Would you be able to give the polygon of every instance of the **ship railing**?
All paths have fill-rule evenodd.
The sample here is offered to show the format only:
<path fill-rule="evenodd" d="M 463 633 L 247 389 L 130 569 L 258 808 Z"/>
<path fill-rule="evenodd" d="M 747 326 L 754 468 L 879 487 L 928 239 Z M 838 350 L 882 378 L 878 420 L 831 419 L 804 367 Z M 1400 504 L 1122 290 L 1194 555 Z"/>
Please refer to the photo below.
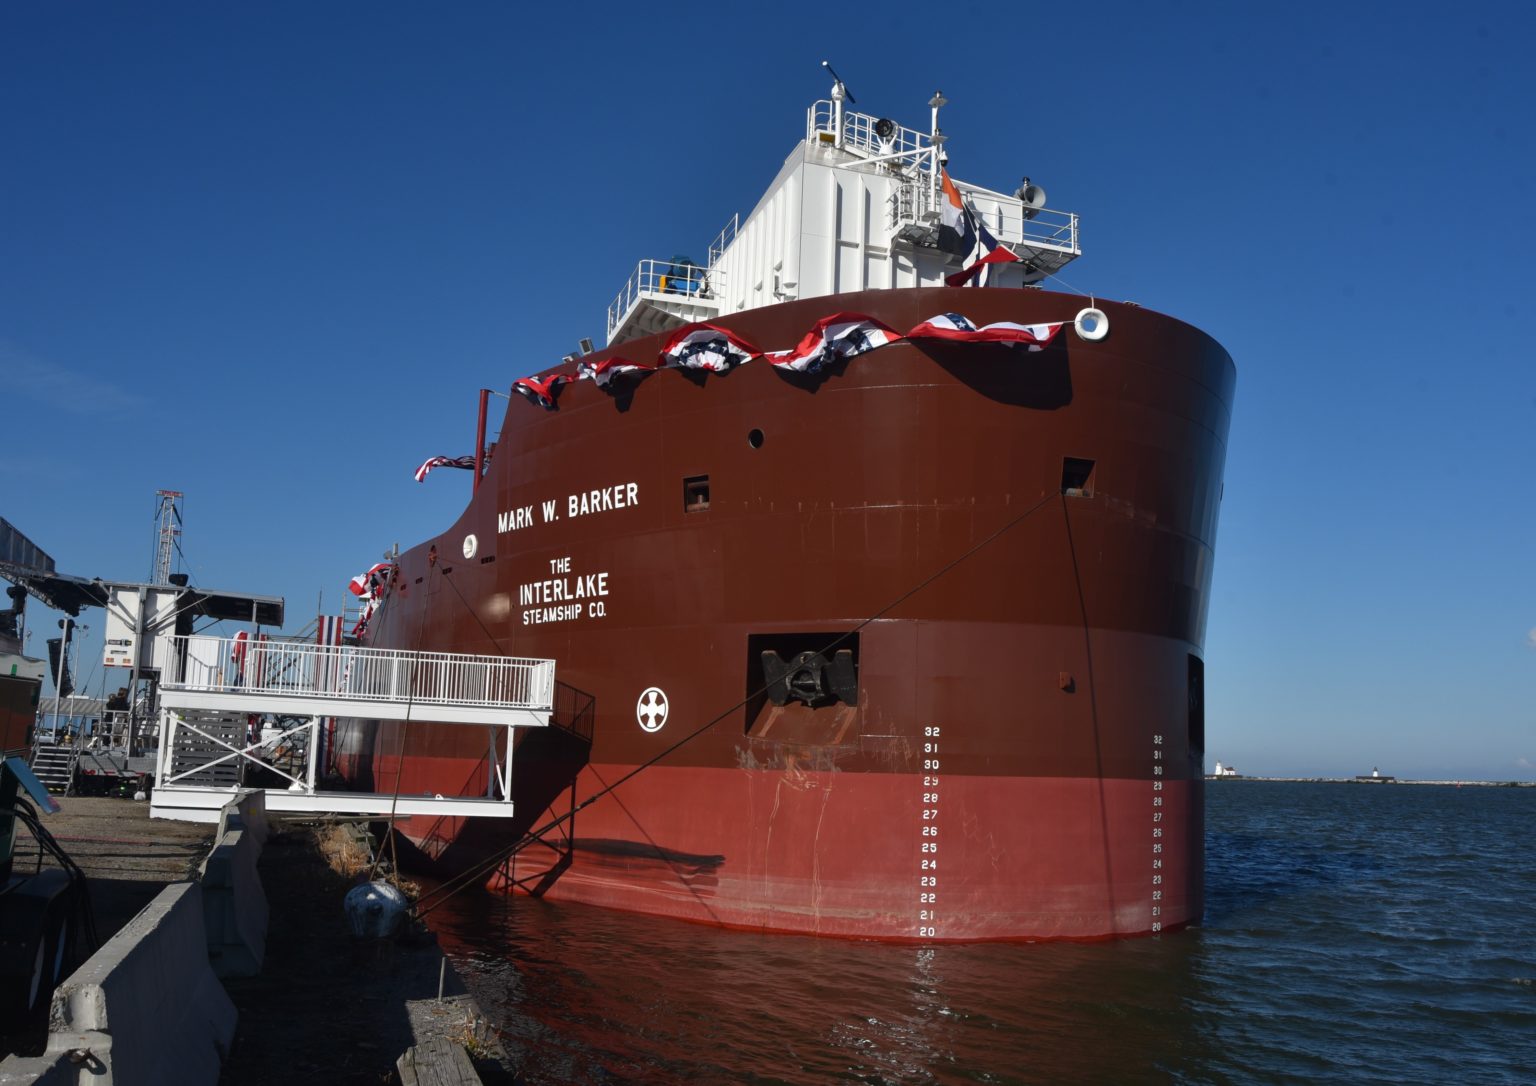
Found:
<path fill-rule="evenodd" d="M 732 217 L 717 237 L 710 245 L 708 250 L 707 263 L 710 270 L 716 269 L 725 252 L 734 241 L 738 232 L 740 224 L 740 217 L 739 213 Z"/>
<path fill-rule="evenodd" d="M 822 140 L 825 133 L 828 142 L 837 143 L 840 135 L 842 147 L 870 157 L 927 168 L 933 145 L 929 134 L 894 123 L 890 136 L 882 139 L 875 129 L 881 118 L 845 109 L 842 114 L 842 133 L 838 132 L 836 106 L 829 100 L 819 100 L 807 110 L 807 139 L 814 143 Z"/>
<path fill-rule="evenodd" d="M 1056 267 L 1081 254 L 1079 239 L 1079 217 L 1074 213 L 1046 208 L 1027 209 L 1018 198 L 975 186 L 961 186 L 962 196 L 991 233 L 1004 245 L 1045 255 L 1055 254 L 1067 258 L 1059 260 L 1046 259 L 1044 263 Z M 938 207 L 935 193 L 925 176 L 908 180 L 894 189 L 889 199 L 889 225 L 893 231 L 921 244 L 932 246 L 937 244 Z"/>
<path fill-rule="evenodd" d="M 698 300 L 712 300 L 715 296 L 714 274 L 710 268 L 667 260 L 644 259 L 639 262 L 608 309 L 607 328 L 610 341 L 633 307 L 643 298 L 666 301 L 687 302 Z M 728 228 L 733 239 L 735 229 Z M 712 259 L 715 247 L 711 245 Z"/>
<path fill-rule="evenodd" d="M 1052 249 L 1080 256 L 1078 216 L 1074 213 L 1044 208 L 1035 210 L 1033 215 L 1026 215 L 1022 204 L 1012 198 L 1002 197 L 988 209 L 973 201 L 973 205 L 987 227 L 1004 244 L 1018 244 L 1034 248 Z"/>
<path fill-rule="evenodd" d="M 500 709 L 549 709 L 554 693 L 554 661 L 537 659 L 268 641 L 251 644 L 233 639 L 190 634 L 175 639 L 186 643 L 181 681 L 163 683 L 164 690 L 218 694 L 308 696 L 343 702 L 408 702 Z"/>

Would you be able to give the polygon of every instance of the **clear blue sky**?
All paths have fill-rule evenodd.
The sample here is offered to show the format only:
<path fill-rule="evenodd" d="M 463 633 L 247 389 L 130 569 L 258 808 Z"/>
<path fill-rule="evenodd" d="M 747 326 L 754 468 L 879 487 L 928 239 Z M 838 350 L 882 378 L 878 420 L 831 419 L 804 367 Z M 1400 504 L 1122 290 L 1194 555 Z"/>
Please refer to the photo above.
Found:
<path fill-rule="evenodd" d="M 1027 173 L 1082 219 L 1085 254 L 1064 276 L 1078 290 L 1137 301 L 1205 328 L 1232 352 L 1239 372 L 1208 638 L 1209 754 L 1254 773 L 1355 773 L 1536 779 L 1536 399 L 1532 11 L 1526 4 L 783 4 L 774 10 L 679 3 L 612 6 L 344 3 L 110 5 L 10 2 L 0 18 L 0 511 L 74 573 L 136 580 L 149 574 L 155 489 L 186 491 L 186 567 L 198 585 L 283 594 L 295 629 L 394 541 L 407 546 L 445 526 L 467 498 L 468 476 L 444 470 L 418 486 L 409 472 L 425 455 L 471 451 L 476 392 L 546 368 L 586 335 L 602 341 L 604 308 L 640 256 L 698 255 L 734 211 L 748 211 L 802 131 L 804 107 L 829 90 L 818 61 L 830 56 L 865 109 L 921 126 L 935 87 L 951 99 L 943 119 L 957 177 L 1005 189 Z M 34 654 L 54 617 L 33 609 Z M 81 671 L 100 683 L 98 640 Z"/>

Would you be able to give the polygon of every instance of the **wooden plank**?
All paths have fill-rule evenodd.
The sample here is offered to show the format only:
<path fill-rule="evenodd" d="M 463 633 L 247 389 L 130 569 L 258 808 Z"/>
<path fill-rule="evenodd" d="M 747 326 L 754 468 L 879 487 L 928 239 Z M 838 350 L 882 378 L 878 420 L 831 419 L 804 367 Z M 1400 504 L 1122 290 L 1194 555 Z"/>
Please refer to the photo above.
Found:
<path fill-rule="evenodd" d="M 433 1038 L 409 1049 L 397 1060 L 397 1071 L 403 1086 L 482 1086 L 482 1082 L 475 1070 L 466 1050 L 462 1045 L 444 1038 Z"/>

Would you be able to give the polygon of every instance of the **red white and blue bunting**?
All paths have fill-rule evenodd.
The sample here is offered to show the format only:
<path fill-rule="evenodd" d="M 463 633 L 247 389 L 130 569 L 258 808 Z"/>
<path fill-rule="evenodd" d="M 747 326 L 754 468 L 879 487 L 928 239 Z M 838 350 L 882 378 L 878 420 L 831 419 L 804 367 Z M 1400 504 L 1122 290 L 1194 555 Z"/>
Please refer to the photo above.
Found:
<path fill-rule="evenodd" d="M 667 340 L 653 365 L 616 356 L 594 362 L 579 361 L 575 375 L 557 373 L 520 379 L 513 389 L 547 410 L 555 410 L 560 386 L 587 379 L 606 389 L 619 377 L 642 378 L 660 369 L 685 368 L 720 373 L 761 358 L 782 369 L 814 374 L 831 365 L 904 340 L 936 340 L 1013 344 L 1038 352 L 1055 338 L 1066 321 L 1026 325 L 1002 321 L 979 327 L 959 313 L 944 313 L 929 319 L 902 334 L 870 316 L 842 311 L 821 319 L 793 349 L 763 352 L 733 331 L 705 323 L 692 323 L 676 330 Z"/>
<path fill-rule="evenodd" d="M 384 593 L 396 571 L 396 567 L 391 563 L 379 563 L 350 580 L 348 590 L 363 600 L 363 609 L 360 618 L 352 630 L 353 637 L 361 637 L 366 631 L 369 623 Z"/>
<path fill-rule="evenodd" d="M 907 337 L 913 339 L 928 338 L 964 342 L 1001 342 L 1026 346 L 1029 351 L 1039 351 L 1054 338 L 1063 326 L 1063 322 L 1048 324 L 1022 325 L 1010 322 L 1000 322 L 978 327 L 960 314 L 949 313 L 932 318 L 910 331 Z"/>
<path fill-rule="evenodd" d="M 434 468 L 445 467 L 473 470 L 475 466 L 475 458 L 472 454 L 456 458 L 443 456 L 430 457 L 417 468 L 414 474 L 415 480 L 419 483 L 424 482 L 427 476 Z"/>

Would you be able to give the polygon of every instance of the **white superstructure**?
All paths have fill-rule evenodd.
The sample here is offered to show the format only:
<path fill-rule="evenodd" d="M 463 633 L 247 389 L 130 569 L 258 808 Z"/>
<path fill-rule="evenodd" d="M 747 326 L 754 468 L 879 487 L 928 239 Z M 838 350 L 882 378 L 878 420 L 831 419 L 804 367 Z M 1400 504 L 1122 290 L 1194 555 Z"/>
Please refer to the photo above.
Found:
<path fill-rule="evenodd" d="M 642 260 L 608 309 L 607 336 L 610 344 L 774 303 L 864 290 L 943 285 L 945 276 L 961 269 L 961 256 L 938 247 L 944 136 L 938 126 L 938 111 L 947 102 L 939 93 L 930 100 L 931 128 L 925 133 L 845 108 L 846 91 L 839 81 L 830 99 L 816 102 L 807 112 L 806 133 L 750 215 L 734 217 L 710 246 L 703 267 L 672 260 Z M 993 268 L 994 285 L 1024 286 L 1052 273 L 1080 254 L 1077 215 L 1044 208 L 1044 191 L 1026 182 L 1011 196 L 951 179 L 985 228 L 1021 260 Z"/>

